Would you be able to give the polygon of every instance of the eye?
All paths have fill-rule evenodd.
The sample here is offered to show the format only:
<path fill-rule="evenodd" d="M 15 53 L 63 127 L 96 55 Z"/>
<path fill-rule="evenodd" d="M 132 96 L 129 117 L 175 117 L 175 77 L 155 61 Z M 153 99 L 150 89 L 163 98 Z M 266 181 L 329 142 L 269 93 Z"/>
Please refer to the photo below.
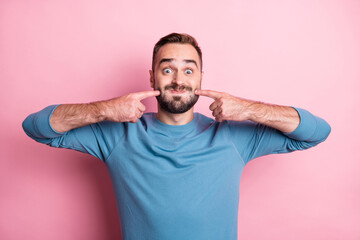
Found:
<path fill-rule="evenodd" d="M 191 74 L 193 71 L 190 69 L 186 69 L 185 72 L 187 74 Z"/>
<path fill-rule="evenodd" d="M 164 71 L 164 73 L 168 74 L 172 72 L 173 71 L 169 68 L 165 68 L 163 71 Z"/>

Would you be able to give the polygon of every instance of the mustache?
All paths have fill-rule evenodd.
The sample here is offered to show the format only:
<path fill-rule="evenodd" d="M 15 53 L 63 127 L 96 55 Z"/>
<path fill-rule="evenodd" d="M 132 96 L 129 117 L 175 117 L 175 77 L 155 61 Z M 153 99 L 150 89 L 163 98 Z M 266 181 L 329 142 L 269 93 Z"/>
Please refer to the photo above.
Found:
<path fill-rule="evenodd" d="M 183 85 L 179 85 L 175 83 L 171 84 L 170 84 L 166 86 L 165 86 L 164 90 L 172 90 L 181 91 L 185 90 L 187 91 L 191 91 L 193 90 L 192 87 Z"/>

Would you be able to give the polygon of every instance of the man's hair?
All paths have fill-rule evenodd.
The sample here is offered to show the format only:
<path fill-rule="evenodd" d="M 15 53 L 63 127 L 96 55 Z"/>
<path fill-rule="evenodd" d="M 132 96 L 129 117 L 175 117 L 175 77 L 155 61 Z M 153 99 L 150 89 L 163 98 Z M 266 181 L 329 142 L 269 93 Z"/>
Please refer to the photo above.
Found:
<path fill-rule="evenodd" d="M 155 67 L 154 65 L 156 56 L 160 48 L 166 44 L 171 43 L 189 44 L 193 46 L 197 52 L 199 56 L 200 60 L 200 70 L 202 70 L 202 53 L 200 47 L 199 47 L 197 42 L 194 37 L 184 33 L 181 34 L 177 33 L 171 33 L 161 38 L 155 45 L 153 50 L 152 65 L 152 71 L 154 72 Z"/>

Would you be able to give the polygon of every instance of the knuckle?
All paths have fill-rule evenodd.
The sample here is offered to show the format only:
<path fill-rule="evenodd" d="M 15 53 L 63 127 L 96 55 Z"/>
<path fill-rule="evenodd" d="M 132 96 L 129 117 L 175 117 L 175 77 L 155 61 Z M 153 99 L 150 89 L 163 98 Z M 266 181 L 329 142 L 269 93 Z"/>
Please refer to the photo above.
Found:
<path fill-rule="evenodd" d="M 123 96 L 125 97 L 123 98 L 128 99 L 132 99 L 133 98 L 133 94 L 127 94 Z"/>
<path fill-rule="evenodd" d="M 132 120 L 136 118 L 136 114 L 135 113 L 131 113 L 129 116 L 129 119 Z"/>
<path fill-rule="evenodd" d="M 131 100 L 136 100 L 136 95 L 134 94 L 129 94 L 128 93 L 127 98 Z"/>
<path fill-rule="evenodd" d="M 130 117 L 130 122 L 134 123 L 138 121 L 138 118 L 136 117 L 132 117 L 131 119 Z"/>

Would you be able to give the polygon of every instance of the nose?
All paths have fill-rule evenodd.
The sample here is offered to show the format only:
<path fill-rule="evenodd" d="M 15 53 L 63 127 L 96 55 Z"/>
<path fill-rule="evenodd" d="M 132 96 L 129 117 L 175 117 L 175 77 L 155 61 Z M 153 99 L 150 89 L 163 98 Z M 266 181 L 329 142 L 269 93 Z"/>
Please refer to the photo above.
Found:
<path fill-rule="evenodd" d="M 180 71 L 176 71 L 173 76 L 172 83 L 177 83 L 175 84 L 182 85 L 184 82 L 184 80 L 182 75 Z"/>

